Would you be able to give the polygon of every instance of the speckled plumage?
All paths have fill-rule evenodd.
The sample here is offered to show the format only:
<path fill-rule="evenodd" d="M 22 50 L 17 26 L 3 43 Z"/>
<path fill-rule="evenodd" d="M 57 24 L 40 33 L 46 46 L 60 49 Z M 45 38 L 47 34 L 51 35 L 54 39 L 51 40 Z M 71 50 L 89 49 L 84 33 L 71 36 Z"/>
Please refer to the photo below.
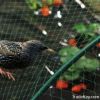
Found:
<path fill-rule="evenodd" d="M 24 42 L 16 42 L 4 40 L 0 41 L 0 66 L 4 68 L 11 69 L 20 68 L 24 68 L 32 64 L 32 63 L 38 54 L 39 56 L 40 52 L 41 54 L 43 50 L 47 49 L 47 47 L 39 41 L 35 40 L 32 40 Z"/>

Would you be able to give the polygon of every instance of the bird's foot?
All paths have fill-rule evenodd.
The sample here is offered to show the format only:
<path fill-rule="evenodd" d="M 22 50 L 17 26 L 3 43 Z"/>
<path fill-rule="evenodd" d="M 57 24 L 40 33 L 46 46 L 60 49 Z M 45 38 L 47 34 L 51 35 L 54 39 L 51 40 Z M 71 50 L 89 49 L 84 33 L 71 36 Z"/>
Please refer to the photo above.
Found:
<path fill-rule="evenodd" d="M 0 68 L 0 73 L 1 75 L 6 77 L 14 81 L 15 81 L 15 79 L 11 72 L 4 70 L 6 69 Z"/>

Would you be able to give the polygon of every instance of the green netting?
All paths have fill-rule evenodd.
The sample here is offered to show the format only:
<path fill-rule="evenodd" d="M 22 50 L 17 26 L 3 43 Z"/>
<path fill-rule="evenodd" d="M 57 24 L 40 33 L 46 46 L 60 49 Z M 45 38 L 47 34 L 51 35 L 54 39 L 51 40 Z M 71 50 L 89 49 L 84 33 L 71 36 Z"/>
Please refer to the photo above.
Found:
<path fill-rule="evenodd" d="M 52 14 L 49 16 L 45 17 L 40 14 L 36 16 L 36 11 L 38 11 L 41 7 L 41 6 L 36 8 L 39 8 L 37 9 L 30 8 L 30 3 L 29 5 L 27 1 L 31 1 L 35 3 L 36 1 L 41 2 L 41 0 L 8 0 L 1 0 L 0 3 L 0 39 L 3 40 L 5 39 L 15 41 L 24 41 L 34 39 L 40 40 L 41 41 L 46 45 L 51 48 L 55 50 L 56 53 L 47 53 L 40 55 L 33 61 L 33 65 L 29 67 L 22 70 L 15 70 L 14 75 L 16 79 L 16 81 L 14 82 L 5 78 L 1 76 L 0 79 L 1 80 L 0 85 L 0 100 L 31 100 L 29 99 L 35 100 L 33 99 L 40 100 L 67 100 L 65 99 L 73 100 L 73 94 L 70 88 L 68 89 L 64 89 L 60 90 L 55 87 L 56 81 L 59 77 L 61 75 L 65 72 L 65 69 L 75 62 L 76 61 L 83 55 L 87 56 L 89 58 L 93 58 L 98 59 L 99 63 L 100 62 L 100 58 L 98 56 L 99 52 L 100 54 L 100 49 L 95 46 L 97 42 L 100 42 L 100 19 L 99 15 L 100 11 L 93 7 L 92 0 L 88 3 L 89 0 L 82 0 L 83 4 L 83 6 L 78 2 L 79 3 L 76 2 L 81 0 L 64 0 L 64 4 L 63 5 L 58 7 L 52 6 L 51 7 Z M 73 81 L 69 81 L 70 84 L 73 85 L 77 83 L 84 82 L 89 83 L 90 87 L 86 89 L 86 91 L 81 92 L 80 95 L 95 95 L 100 96 L 100 83 L 99 79 L 100 77 L 99 72 L 100 72 L 98 67 L 98 70 L 92 72 L 92 74 L 90 73 L 91 72 L 87 73 L 82 72 L 79 79 Z M 64 62 L 67 64 L 60 63 L 62 62 L 55 61 L 55 57 L 57 57 L 59 52 L 63 47 L 67 47 L 67 42 L 65 41 L 69 39 L 70 38 L 75 38 L 78 42 L 77 46 L 79 49 L 79 51 L 75 53 L 75 55 L 66 61 Z M 57 73 L 52 76 L 50 74 L 46 69 L 45 66 L 48 66 L 49 69 Z M 57 18 L 57 11 L 61 11 L 61 16 Z M 100 5 L 100 2 L 94 2 L 94 7 L 96 4 Z M 52 84 L 54 88 L 47 88 L 51 86 Z M 43 31 L 47 32 L 48 33 L 43 33 Z M 86 36 L 84 35 L 87 34 Z"/>

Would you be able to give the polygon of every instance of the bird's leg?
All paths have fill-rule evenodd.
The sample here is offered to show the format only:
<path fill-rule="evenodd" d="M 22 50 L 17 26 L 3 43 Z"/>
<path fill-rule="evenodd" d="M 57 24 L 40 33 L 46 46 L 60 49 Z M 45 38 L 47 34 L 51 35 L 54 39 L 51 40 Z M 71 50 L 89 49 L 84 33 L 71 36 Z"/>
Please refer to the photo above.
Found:
<path fill-rule="evenodd" d="M 0 73 L 3 77 L 4 74 L 5 77 L 9 77 L 8 78 L 13 80 L 14 82 L 15 80 L 15 79 L 11 72 L 10 72 L 5 69 L 0 67 Z"/>

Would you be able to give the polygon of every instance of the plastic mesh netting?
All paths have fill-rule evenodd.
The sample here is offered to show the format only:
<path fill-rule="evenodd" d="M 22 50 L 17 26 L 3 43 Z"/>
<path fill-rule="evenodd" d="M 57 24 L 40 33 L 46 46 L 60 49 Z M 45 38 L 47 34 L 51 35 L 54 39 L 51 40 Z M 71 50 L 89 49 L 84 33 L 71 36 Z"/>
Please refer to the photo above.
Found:
<path fill-rule="evenodd" d="M 90 0 L 82 0 L 82 2 L 79 0 L 63 0 L 63 4 L 59 6 L 55 6 L 52 4 L 50 5 L 50 9 L 52 13 L 48 16 L 46 17 L 42 15 L 40 10 L 42 6 L 41 4 L 42 0 L 1 0 L 0 3 L 0 39 L 3 40 L 21 41 L 25 41 L 34 39 L 42 41 L 44 44 L 55 51 L 55 53 L 49 52 L 51 53 L 45 53 L 38 56 L 36 58 L 33 62 L 33 65 L 28 67 L 24 69 L 15 70 L 14 75 L 16 79 L 14 82 L 5 78 L 1 76 L 0 77 L 0 100 L 30 100 L 30 99 L 34 100 L 34 96 L 37 95 L 40 97 L 35 99 L 38 100 L 67 100 L 65 99 L 73 100 L 73 94 L 74 94 L 71 90 L 72 85 L 82 82 L 89 84 L 89 86 L 86 90 L 79 93 L 81 95 L 93 95 L 100 96 L 100 80 L 99 82 L 100 74 L 99 76 L 100 70 L 99 71 L 100 63 L 100 43 L 98 47 L 96 44 L 100 42 L 100 20 L 99 13 L 100 13 L 99 9 L 100 7 L 96 8 L 92 7 L 92 1 Z M 79 78 L 75 80 L 71 79 L 68 80 L 70 84 L 69 88 L 60 90 L 56 88 L 55 83 L 56 85 L 56 80 L 59 79 L 59 76 L 63 76 L 63 74 L 66 70 L 59 73 L 58 77 L 56 77 L 52 80 L 50 82 L 50 86 L 54 86 L 52 88 L 48 88 L 46 92 L 45 93 L 44 91 L 42 96 L 38 95 L 39 89 L 44 86 L 45 86 L 45 83 L 52 77 L 56 75 L 54 74 L 53 76 L 47 71 L 46 66 L 51 70 L 54 72 L 60 71 L 58 70 L 61 69 L 63 64 L 65 64 L 69 61 L 82 50 L 84 52 L 80 55 L 84 55 L 87 59 L 95 59 L 99 64 L 96 69 L 94 67 L 93 71 L 87 67 L 87 71 L 85 72 L 85 68 L 81 69 L 84 70 L 79 74 Z M 66 48 L 70 46 L 69 45 L 78 49 L 75 53 L 72 49 L 73 54 L 65 61 L 64 62 L 65 58 L 63 60 L 59 61 L 58 59 L 59 53 L 58 53 L 62 48 Z M 40 5 L 40 6 L 33 10 L 30 6 L 30 2 L 33 2 L 33 4 L 38 1 Z M 68 40 L 73 39 L 77 41 L 77 43 L 70 43 Z M 100 5 L 100 1 L 93 3 L 96 5 Z M 77 63 L 81 58 L 79 55 L 78 57 L 74 57 L 78 59 Z M 86 47 L 87 45 L 91 47 L 89 49 L 88 51 Z M 70 63 L 74 65 L 74 60 Z M 86 65 L 89 66 L 91 65 Z"/>

